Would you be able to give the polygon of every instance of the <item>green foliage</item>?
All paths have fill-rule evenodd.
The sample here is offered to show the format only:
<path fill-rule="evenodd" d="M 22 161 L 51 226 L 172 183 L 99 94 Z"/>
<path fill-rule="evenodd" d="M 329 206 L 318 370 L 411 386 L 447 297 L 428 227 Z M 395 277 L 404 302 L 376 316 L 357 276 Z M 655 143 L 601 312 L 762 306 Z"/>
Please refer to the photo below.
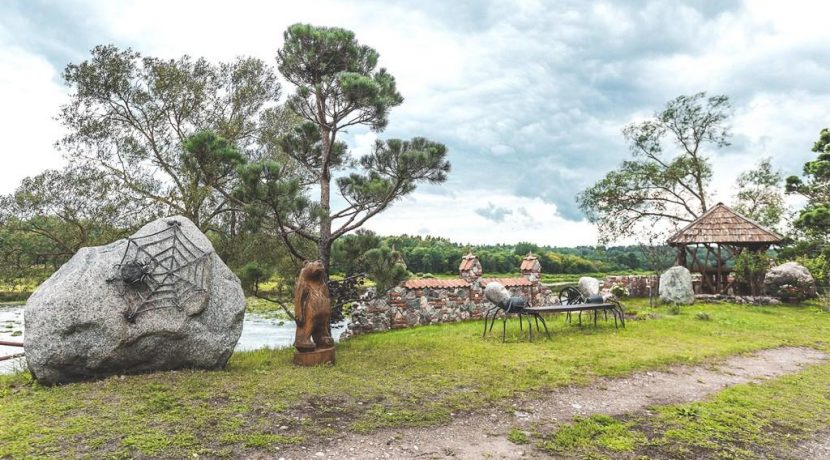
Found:
<path fill-rule="evenodd" d="M 682 308 L 681 306 L 676 304 L 672 304 L 667 307 L 666 312 L 667 314 L 672 315 L 680 315 L 682 312 Z"/>
<path fill-rule="evenodd" d="M 814 144 L 812 151 L 818 153 L 817 159 L 806 163 L 803 170 L 804 180 L 796 176 L 791 176 L 786 179 L 786 189 L 787 193 L 799 194 L 807 198 L 808 202 L 804 209 L 800 211 L 799 215 L 794 224 L 796 228 L 802 231 L 809 237 L 817 239 L 827 243 L 830 238 L 830 129 L 822 129 L 819 140 Z"/>
<path fill-rule="evenodd" d="M 106 244 L 127 234 L 146 219 L 155 216 L 154 211 L 148 209 L 118 188 L 118 183 L 102 172 L 87 167 L 71 166 L 60 170 L 47 170 L 35 176 L 25 178 L 13 193 L 0 199 L 0 279 L 9 284 L 19 284 L 28 280 L 41 281 L 78 251 L 81 247 Z"/>
<path fill-rule="evenodd" d="M 781 171 L 773 169 L 770 157 L 760 161 L 755 169 L 743 172 L 738 176 L 736 184 L 738 191 L 734 208 L 739 213 L 769 228 L 776 229 L 782 219 L 785 209 L 782 187 L 783 179 Z"/>
<path fill-rule="evenodd" d="M 288 99 L 287 106 L 306 122 L 281 143 L 284 152 L 303 168 L 304 185 L 319 184 L 320 202 L 309 202 L 316 212 L 305 213 L 310 218 L 302 222 L 279 218 L 276 227 L 282 235 L 296 234 L 315 243 L 326 270 L 330 271 L 332 245 L 339 238 L 359 228 L 372 217 L 383 211 L 397 199 L 412 192 L 420 182 L 439 183 L 445 181 L 450 167 L 444 145 L 418 137 L 408 141 L 393 139 L 384 141 L 378 140 L 370 153 L 353 162 L 346 161 L 348 149 L 337 137 L 341 131 L 351 126 L 365 125 L 376 131 L 381 131 L 387 126 L 389 110 L 403 102 L 402 96 L 397 92 L 395 80 L 384 68 L 376 69 L 379 56 L 374 49 L 358 42 L 353 32 L 341 28 L 294 24 L 284 32 L 284 43 L 277 56 L 279 71 L 298 88 Z M 335 185 L 348 206 L 335 212 L 331 208 L 332 172 L 347 166 L 360 166 L 348 175 L 335 178 Z M 295 256 L 302 258 L 304 254 L 291 248 Z M 333 228 L 333 222 L 338 222 L 339 228 Z"/>
<path fill-rule="evenodd" d="M 736 280 L 749 286 L 750 292 L 754 295 L 760 295 L 762 290 L 762 286 L 765 273 L 769 267 L 769 258 L 765 252 L 760 252 L 745 250 L 736 257 L 734 263 L 734 275 Z"/>
<path fill-rule="evenodd" d="M 367 269 L 367 274 L 370 279 L 375 282 L 378 294 L 385 293 L 402 281 L 406 280 L 410 275 L 406 267 L 403 263 L 399 253 L 385 246 L 369 250 L 363 256 Z"/>
<path fill-rule="evenodd" d="M 615 284 L 611 289 L 611 294 L 615 296 L 616 298 L 621 299 L 629 296 L 629 292 L 628 290 L 624 285 L 620 284 Z"/>
<path fill-rule="evenodd" d="M 238 276 L 246 293 L 257 295 L 259 292 L 260 283 L 267 280 L 273 276 L 273 270 L 269 267 L 261 265 L 256 262 L 249 262 L 236 271 Z"/>
<path fill-rule="evenodd" d="M 800 256 L 795 259 L 795 261 L 807 268 L 810 272 L 818 285 L 823 286 L 827 286 L 830 272 L 830 260 L 823 254 L 819 254 L 813 257 L 805 256 Z"/>
<path fill-rule="evenodd" d="M 708 321 L 712 319 L 711 318 L 709 314 L 705 312 L 697 312 L 695 316 L 696 319 L 704 321 Z"/>
<path fill-rule="evenodd" d="M 727 124 L 730 106 L 728 97 L 720 95 L 707 98 L 705 92 L 689 96 L 680 96 L 668 103 L 663 111 L 656 113 L 654 119 L 626 126 L 623 133 L 630 146 L 633 157 L 577 196 L 577 202 L 589 220 L 597 225 L 603 240 L 612 240 L 627 236 L 652 237 L 667 227 L 676 226 L 693 220 L 707 210 L 708 187 L 712 176 L 711 164 L 703 148 L 708 145 L 718 148 L 728 145 L 729 132 Z M 679 152 L 669 157 L 664 156 L 666 138 Z"/>
<path fill-rule="evenodd" d="M 541 447 L 552 453 L 564 451 L 578 452 L 587 450 L 596 446 L 614 452 L 629 452 L 646 439 L 643 435 L 631 429 L 632 423 L 623 423 L 612 417 L 605 415 L 595 415 L 587 418 L 577 417 L 574 422 L 559 429 L 550 440 L 544 442 Z"/>
<path fill-rule="evenodd" d="M 508 433 L 507 437 L 509 441 L 515 444 L 521 445 L 529 443 L 529 436 L 518 428 L 512 428 Z"/>
<path fill-rule="evenodd" d="M 365 124 L 376 130 L 381 130 L 387 125 L 389 109 L 402 103 L 403 99 L 396 89 L 395 79 L 382 68 L 376 71 L 379 55 L 373 48 L 359 43 L 351 31 L 334 27 L 319 27 L 306 24 L 294 24 L 284 32 L 284 44 L 277 54 L 278 67 L 283 76 L 298 88 L 295 94 L 291 96 L 288 105 L 310 123 L 318 124 L 325 121 L 319 118 L 321 105 L 336 123 L 328 125 L 333 129 L 358 124 Z"/>
<path fill-rule="evenodd" d="M 332 272 L 339 272 L 348 275 L 360 273 L 365 273 L 367 269 L 363 256 L 368 251 L 381 246 L 382 238 L 370 230 L 362 229 L 358 229 L 355 233 L 347 235 L 339 239 L 334 243 L 332 251 Z"/>
<path fill-rule="evenodd" d="M 201 229 L 218 228 L 228 231 L 230 207 L 225 196 L 205 183 L 212 178 L 214 186 L 225 184 L 230 167 L 212 164 L 210 168 L 196 168 L 186 154 L 187 138 L 201 131 L 214 131 L 252 159 L 277 156 L 274 139 L 295 122 L 275 105 L 281 90 L 273 68 L 256 58 L 240 58 L 228 63 L 213 64 L 202 58 L 196 59 L 186 56 L 173 60 L 146 57 L 130 49 L 122 50 L 110 44 L 94 47 L 88 60 L 66 66 L 63 76 L 71 91 L 69 102 L 61 108 L 58 118 L 67 133 L 58 144 L 71 161 L 103 172 L 118 184 L 119 191 L 162 211 L 164 215 L 181 214 L 195 222 Z"/>

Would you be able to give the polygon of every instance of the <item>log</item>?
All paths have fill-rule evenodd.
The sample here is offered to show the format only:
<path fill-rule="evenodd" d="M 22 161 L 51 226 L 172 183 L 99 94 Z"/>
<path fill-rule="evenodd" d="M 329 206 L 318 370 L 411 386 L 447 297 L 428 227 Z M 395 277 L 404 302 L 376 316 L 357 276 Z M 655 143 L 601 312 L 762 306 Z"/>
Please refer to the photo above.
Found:
<path fill-rule="evenodd" d="M 3 361 L 17 358 L 25 356 L 25 354 L 21 354 L 23 353 L 19 354 L 4 356 L 0 356 L 0 361 Z"/>

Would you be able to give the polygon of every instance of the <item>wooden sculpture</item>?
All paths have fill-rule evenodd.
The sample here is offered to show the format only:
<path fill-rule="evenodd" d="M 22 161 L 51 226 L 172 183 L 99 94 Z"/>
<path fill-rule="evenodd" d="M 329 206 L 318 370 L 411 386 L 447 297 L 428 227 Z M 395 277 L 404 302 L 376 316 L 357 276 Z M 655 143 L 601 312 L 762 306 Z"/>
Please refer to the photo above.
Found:
<path fill-rule="evenodd" d="M 334 343 L 330 333 L 331 300 L 330 293 L 325 280 L 325 274 L 323 265 L 321 261 L 306 261 L 300 272 L 295 290 L 294 302 L 295 316 L 297 327 L 294 345 L 297 350 L 294 357 L 294 363 L 298 365 L 310 366 L 325 363 L 335 363 Z"/>

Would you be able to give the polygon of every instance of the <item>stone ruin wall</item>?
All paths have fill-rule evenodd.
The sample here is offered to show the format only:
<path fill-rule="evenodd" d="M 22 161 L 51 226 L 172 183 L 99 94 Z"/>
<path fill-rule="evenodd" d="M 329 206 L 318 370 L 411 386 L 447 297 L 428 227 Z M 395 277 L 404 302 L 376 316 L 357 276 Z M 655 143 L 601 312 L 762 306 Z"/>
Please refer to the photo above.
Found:
<path fill-rule="evenodd" d="M 615 285 L 624 285 L 628 290 L 631 297 L 649 297 L 649 286 L 651 286 L 652 295 L 657 295 L 659 290 L 659 276 L 655 275 L 620 275 L 618 276 L 607 276 L 601 283 L 601 290 L 609 290 Z"/>
<path fill-rule="evenodd" d="M 394 288 L 384 297 L 357 304 L 351 312 L 351 321 L 343 337 L 367 333 L 442 323 L 456 322 L 465 320 L 482 318 L 484 313 L 494 305 L 483 297 L 483 286 L 475 280 L 469 287 L 408 289 L 402 286 Z M 508 287 L 512 295 L 529 299 L 531 295 L 531 287 L 527 286 Z M 534 297 L 540 301 L 539 285 L 532 287 Z"/>

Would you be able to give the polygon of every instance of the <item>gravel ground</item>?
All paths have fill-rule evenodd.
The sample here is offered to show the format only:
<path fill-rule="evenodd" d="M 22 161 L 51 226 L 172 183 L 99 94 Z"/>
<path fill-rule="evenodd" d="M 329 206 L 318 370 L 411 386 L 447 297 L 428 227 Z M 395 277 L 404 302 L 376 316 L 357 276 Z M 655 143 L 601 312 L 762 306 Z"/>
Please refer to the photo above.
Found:
<path fill-rule="evenodd" d="M 675 366 L 666 371 L 638 373 L 625 378 L 611 379 L 600 378 L 587 386 L 557 389 L 533 400 L 517 401 L 512 415 L 489 411 L 458 416 L 448 424 L 429 428 L 388 429 L 365 435 L 347 433 L 330 443 L 283 449 L 276 458 L 290 459 L 351 458 L 357 459 L 410 458 L 507 459 L 548 457 L 527 445 L 517 445 L 507 440 L 507 433 L 511 428 L 528 429 L 532 427 L 549 429 L 580 416 L 599 414 L 618 415 L 641 412 L 649 406 L 698 401 L 729 386 L 751 382 L 756 382 L 799 371 L 803 366 L 815 364 L 827 358 L 825 354 L 812 349 L 787 347 L 761 351 L 750 355 L 735 356 L 717 364 L 706 366 Z M 825 434 L 797 447 L 805 458 L 830 459 L 830 443 Z"/>

